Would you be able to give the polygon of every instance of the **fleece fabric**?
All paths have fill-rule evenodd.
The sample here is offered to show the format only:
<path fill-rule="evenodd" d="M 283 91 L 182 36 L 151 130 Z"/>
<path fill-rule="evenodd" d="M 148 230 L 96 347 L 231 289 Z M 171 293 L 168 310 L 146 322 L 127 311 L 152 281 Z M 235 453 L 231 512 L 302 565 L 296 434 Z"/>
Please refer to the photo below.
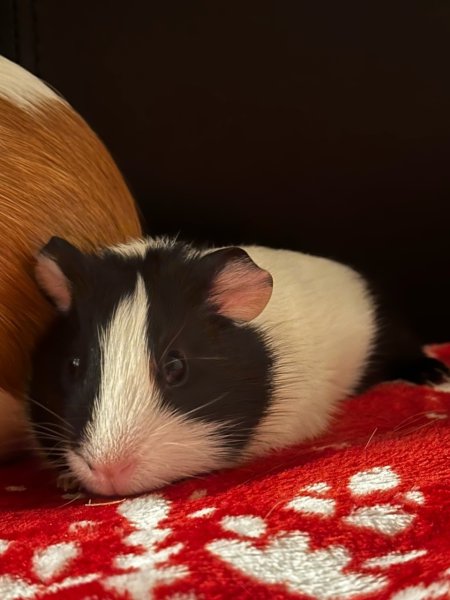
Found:
<path fill-rule="evenodd" d="M 0 599 L 92 600 L 111 599 L 217 600 L 227 598 L 273 600 L 386 600 L 424 600 L 450 597 L 450 394 L 442 389 L 395 383 L 380 385 L 361 396 L 346 401 L 332 429 L 319 440 L 278 453 L 239 468 L 181 482 L 158 491 L 132 498 L 112 500 L 59 491 L 51 474 L 41 470 L 37 463 L 26 461 L 3 467 L 0 471 Z M 450 345 L 427 349 L 450 362 Z"/>

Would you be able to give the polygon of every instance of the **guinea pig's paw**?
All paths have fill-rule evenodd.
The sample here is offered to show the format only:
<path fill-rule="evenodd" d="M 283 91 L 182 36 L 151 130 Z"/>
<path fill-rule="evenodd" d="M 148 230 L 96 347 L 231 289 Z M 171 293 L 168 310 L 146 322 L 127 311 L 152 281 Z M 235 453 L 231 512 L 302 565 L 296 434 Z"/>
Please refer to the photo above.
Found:
<path fill-rule="evenodd" d="M 80 489 L 80 483 L 74 475 L 70 473 L 61 473 L 57 478 L 56 484 L 58 488 L 63 490 L 65 492 L 72 491 Z"/>

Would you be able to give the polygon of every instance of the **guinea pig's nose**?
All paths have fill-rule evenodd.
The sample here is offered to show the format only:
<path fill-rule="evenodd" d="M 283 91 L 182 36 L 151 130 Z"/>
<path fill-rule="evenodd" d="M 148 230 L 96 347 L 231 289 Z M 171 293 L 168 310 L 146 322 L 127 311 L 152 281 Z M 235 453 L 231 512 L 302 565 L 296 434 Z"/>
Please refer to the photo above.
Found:
<path fill-rule="evenodd" d="M 89 464 L 91 474 L 95 481 L 100 492 L 108 494 L 114 493 L 117 494 L 126 493 L 126 492 L 136 464 L 135 460 L 128 460 L 113 463 Z"/>
<path fill-rule="evenodd" d="M 109 479 L 114 479 L 120 477 L 124 477 L 132 471 L 134 467 L 134 461 L 124 461 L 124 462 L 105 464 L 94 465 L 88 462 L 87 463 L 94 476 L 106 477 Z"/>
<path fill-rule="evenodd" d="M 83 485 L 90 491 L 104 495 L 120 495 L 129 494 L 133 486 L 133 479 L 138 462 L 135 457 L 112 458 L 104 457 L 85 457 L 81 450 L 70 450 L 68 453 L 68 461 L 70 466 L 74 473 Z"/>

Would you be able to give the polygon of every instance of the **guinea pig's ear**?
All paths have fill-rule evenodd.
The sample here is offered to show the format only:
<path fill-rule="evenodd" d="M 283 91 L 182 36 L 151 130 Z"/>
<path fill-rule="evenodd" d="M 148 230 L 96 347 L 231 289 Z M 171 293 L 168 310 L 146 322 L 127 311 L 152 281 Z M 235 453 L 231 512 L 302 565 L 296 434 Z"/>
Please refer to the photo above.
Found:
<path fill-rule="evenodd" d="M 271 274 L 257 266 L 242 248 L 233 247 L 215 251 L 206 255 L 202 259 L 212 270 L 212 280 L 208 295 L 208 302 L 213 305 L 217 312 L 221 315 L 236 321 L 247 322 L 252 320 L 258 316 L 266 306 L 272 296 L 273 280 Z"/>
<path fill-rule="evenodd" d="M 85 257 L 82 252 L 65 240 L 57 237 L 52 237 L 48 243 L 42 248 L 38 255 L 35 270 L 35 277 L 40 287 L 60 312 L 68 312 L 71 307 L 73 298 L 73 286 L 79 277 L 84 263 Z"/>

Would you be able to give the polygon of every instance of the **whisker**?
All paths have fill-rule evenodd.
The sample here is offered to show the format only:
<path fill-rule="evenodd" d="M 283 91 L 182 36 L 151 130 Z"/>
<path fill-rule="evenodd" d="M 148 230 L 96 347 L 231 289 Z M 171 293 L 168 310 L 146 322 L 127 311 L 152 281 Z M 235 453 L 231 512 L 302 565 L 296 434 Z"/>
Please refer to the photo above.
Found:
<path fill-rule="evenodd" d="M 409 429 L 402 429 L 396 432 L 401 434 L 402 436 L 406 436 L 416 432 L 424 428 L 426 428 L 436 424 L 435 421 L 429 421 L 417 427 L 412 427 Z"/>
<path fill-rule="evenodd" d="M 193 409 L 182 415 L 184 419 L 199 411 L 226 397 L 230 392 L 225 392 L 225 393 L 202 405 Z M 151 436 L 154 437 L 161 433 L 161 432 L 172 424 L 170 422 L 166 422 L 158 427 L 152 432 Z"/>
<path fill-rule="evenodd" d="M 56 437 L 56 436 L 63 440 L 67 440 L 69 439 L 66 435 L 59 431 L 56 431 L 49 427 L 37 425 L 33 425 L 32 429 L 36 434 L 37 432 L 46 434 L 47 433 L 52 435 Z"/>
<path fill-rule="evenodd" d="M 48 456 L 47 459 L 52 468 L 55 469 L 61 470 L 62 469 L 67 468 L 67 464 L 61 457 L 55 456 Z"/>
<path fill-rule="evenodd" d="M 51 414 L 61 421 L 62 423 L 68 427 L 73 431 L 73 429 L 71 425 L 62 417 L 44 405 L 33 398 L 29 397 L 28 400 L 47 411 L 50 415 Z"/>
<path fill-rule="evenodd" d="M 61 505 L 59 508 L 62 508 L 84 497 L 84 494 L 81 493 L 77 493 L 74 498 L 72 498 L 68 501 Z"/>
<path fill-rule="evenodd" d="M 367 448 L 375 435 L 378 429 L 378 427 L 376 427 L 369 438 L 366 444 L 364 449 L 368 449 Z"/>
<path fill-rule="evenodd" d="M 62 444 L 59 444 L 59 446 L 52 446 L 48 447 L 43 445 L 39 446 L 27 446 L 26 450 L 32 451 L 43 452 L 47 454 L 52 453 L 57 453 L 57 452 L 61 454 L 65 453 L 67 451 L 65 447 L 64 448 Z M 45 441 L 51 442 L 54 440 L 47 440 Z"/>
<path fill-rule="evenodd" d="M 58 451 L 54 451 L 51 449 L 49 449 L 44 452 L 48 456 L 56 456 L 65 457 L 65 451 L 60 450 L 62 451 L 56 450 Z M 40 452 L 44 449 L 40 448 L 27 448 L 28 451 L 33 452 Z"/>
<path fill-rule="evenodd" d="M 38 428 L 50 430 L 56 433 L 61 433 L 60 430 L 55 430 L 55 429 L 52 424 L 41 423 L 39 422 L 40 423 L 35 423 L 30 426 L 35 429 Z"/>
<path fill-rule="evenodd" d="M 227 396 L 232 392 L 229 391 L 222 394 L 210 401 L 200 406 L 195 408 L 183 415 L 183 419 L 184 418 L 188 417 L 205 408 L 221 400 Z"/>
<path fill-rule="evenodd" d="M 34 444 L 34 448 L 35 447 L 41 446 L 43 441 L 48 441 L 53 442 L 55 443 L 55 447 L 62 446 L 66 446 L 67 448 L 67 444 L 65 440 L 61 440 L 60 438 L 57 438 L 49 436 L 50 437 L 41 436 L 38 444 Z"/>
<path fill-rule="evenodd" d="M 392 431 L 396 431 L 400 429 L 406 425 L 407 424 L 411 424 L 409 423 L 413 422 L 420 417 L 425 415 L 430 411 L 421 411 L 423 412 L 416 413 L 401 421 Z"/>
<path fill-rule="evenodd" d="M 44 439 L 41 441 L 46 441 L 55 442 L 55 445 L 49 448 L 44 448 L 42 447 L 42 443 L 36 444 L 27 444 L 26 447 L 29 450 L 44 450 L 48 452 L 51 451 L 67 451 L 67 445 L 66 443 L 59 440 L 53 440 L 52 438 L 48 439 Z"/>
<path fill-rule="evenodd" d="M 50 422 L 40 421 L 37 423 L 31 425 L 34 426 L 43 426 L 54 427 L 60 429 L 60 430 L 69 433 L 67 434 L 72 434 L 72 429 L 57 422 Z"/>
<path fill-rule="evenodd" d="M 61 436 L 57 434 L 52 433 L 48 431 L 42 431 L 38 430 L 37 432 L 36 430 L 36 435 L 41 439 L 45 439 L 58 441 L 62 443 L 68 443 L 68 439 Z"/>
<path fill-rule="evenodd" d="M 48 458 L 49 462 L 53 468 L 55 468 L 59 470 L 66 469 L 67 469 L 67 462 L 60 460 L 55 459 L 51 457 Z M 71 471 L 68 471 L 68 475 L 70 472 Z"/>

